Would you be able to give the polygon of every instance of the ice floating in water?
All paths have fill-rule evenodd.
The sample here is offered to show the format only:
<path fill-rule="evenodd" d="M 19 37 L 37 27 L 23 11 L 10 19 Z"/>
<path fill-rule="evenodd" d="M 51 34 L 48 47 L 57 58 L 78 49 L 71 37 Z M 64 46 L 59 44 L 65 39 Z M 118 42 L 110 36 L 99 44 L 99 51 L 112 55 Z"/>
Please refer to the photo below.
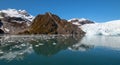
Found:
<path fill-rule="evenodd" d="M 27 46 L 25 44 L 21 44 L 21 46 Z"/>
<path fill-rule="evenodd" d="M 39 43 L 39 45 L 43 45 L 45 44 Z"/>
<path fill-rule="evenodd" d="M 56 43 L 53 43 L 53 45 L 56 45 Z"/>
<path fill-rule="evenodd" d="M 1 51 L 0 50 L 0 54 L 3 54 L 5 52 Z"/>
<path fill-rule="evenodd" d="M 81 29 L 86 32 L 86 35 L 120 35 L 120 20 L 116 20 L 112 21 L 104 23 L 98 23 L 92 24 L 88 24 L 81 26 Z"/>
<path fill-rule="evenodd" d="M 39 47 L 39 45 L 35 45 L 35 47 Z"/>

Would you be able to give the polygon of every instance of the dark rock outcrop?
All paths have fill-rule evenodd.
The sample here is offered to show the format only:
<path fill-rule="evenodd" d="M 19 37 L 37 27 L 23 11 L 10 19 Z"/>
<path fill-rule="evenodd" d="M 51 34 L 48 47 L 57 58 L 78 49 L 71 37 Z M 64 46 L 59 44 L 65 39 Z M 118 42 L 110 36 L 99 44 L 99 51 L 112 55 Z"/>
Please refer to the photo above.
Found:
<path fill-rule="evenodd" d="M 49 13 L 45 13 L 47 14 L 44 14 L 36 16 L 36 17 L 33 21 L 29 29 L 28 29 L 24 31 L 19 33 L 20 34 L 81 34 L 79 35 L 86 34 L 79 28 L 78 27 L 78 26 L 72 24 L 71 22 L 67 22 L 67 20 L 61 19 L 56 15 Z"/>
<path fill-rule="evenodd" d="M 0 30 L 0 34 L 4 34 L 4 32 L 1 28 Z"/>

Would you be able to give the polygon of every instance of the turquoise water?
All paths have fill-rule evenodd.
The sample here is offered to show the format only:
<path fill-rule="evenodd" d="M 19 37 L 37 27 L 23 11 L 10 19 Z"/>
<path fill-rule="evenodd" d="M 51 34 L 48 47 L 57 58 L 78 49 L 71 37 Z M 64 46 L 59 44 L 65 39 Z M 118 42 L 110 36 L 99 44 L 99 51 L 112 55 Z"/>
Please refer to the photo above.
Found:
<path fill-rule="evenodd" d="M 120 37 L 118 36 L 87 36 L 81 37 L 75 36 L 57 35 L 48 35 L 30 36 L 11 36 L 5 35 L 7 36 L 1 36 L 0 39 L 0 65 L 120 65 L 120 40 L 119 42 Z"/>

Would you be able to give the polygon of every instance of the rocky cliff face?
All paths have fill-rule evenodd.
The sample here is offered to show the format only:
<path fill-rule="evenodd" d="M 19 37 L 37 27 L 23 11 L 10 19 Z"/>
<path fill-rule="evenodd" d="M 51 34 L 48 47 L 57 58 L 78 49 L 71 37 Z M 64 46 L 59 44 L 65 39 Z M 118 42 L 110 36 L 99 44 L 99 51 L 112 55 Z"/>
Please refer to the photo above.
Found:
<path fill-rule="evenodd" d="M 61 19 L 56 15 L 52 14 L 48 12 L 49 13 L 42 14 L 41 16 L 41 14 L 37 16 L 36 17 L 33 21 L 29 29 L 28 29 L 24 31 L 19 33 L 20 34 L 86 34 L 79 28 L 77 28 L 79 27 L 75 25 L 70 22 L 67 22 L 67 20 Z"/>
<path fill-rule="evenodd" d="M 21 31 L 29 27 L 29 25 L 25 22 L 29 22 L 21 18 L 15 17 L 6 17 L 8 18 L 4 17 L 2 21 L 3 25 L 2 29 L 5 33 L 10 34 L 16 34 Z"/>

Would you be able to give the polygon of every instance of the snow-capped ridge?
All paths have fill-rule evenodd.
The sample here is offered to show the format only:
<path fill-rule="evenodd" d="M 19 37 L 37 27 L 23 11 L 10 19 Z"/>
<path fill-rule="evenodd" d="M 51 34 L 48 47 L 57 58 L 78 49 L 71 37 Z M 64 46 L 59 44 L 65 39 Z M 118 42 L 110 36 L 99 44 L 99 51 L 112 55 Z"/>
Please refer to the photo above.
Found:
<path fill-rule="evenodd" d="M 34 16 L 33 16 L 26 11 L 27 10 L 21 10 L 11 9 L 7 9 L 5 10 L 0 10 L 0 18 L 2 25 L 1 29 L 5 32 L 3 33 L 7 33 L 14 34 L 27 28 L 31 25 L 32 21 L 34 18 Z"/>
<path fill-rule="evenodd" d="M 75 25 L 80 26 L 86 24 L 94 23 L 94 22 L 88 19 L 82 18 L 74 18 L 67 21 L 70 22 Z"/>
<path fill-rule="evenodd" d="M 81 18 L 73 18 L 67 21 L 69 22 L 73 20 L 84 21 L 88 20 L 89 19 Z"/>
<path fill-rule="evenodd" d="M 10 17 L 19 17 L 29 19 L 27 20 L 32 21 L 34 18 L 35 17 L 30 14 L 25 10 L 20 10 L 12 9 L 9 9 L 5 10 L 0 10 L 0 14 L 5 14 L 0 16 L 7 17 L 7 16 Z"/>

